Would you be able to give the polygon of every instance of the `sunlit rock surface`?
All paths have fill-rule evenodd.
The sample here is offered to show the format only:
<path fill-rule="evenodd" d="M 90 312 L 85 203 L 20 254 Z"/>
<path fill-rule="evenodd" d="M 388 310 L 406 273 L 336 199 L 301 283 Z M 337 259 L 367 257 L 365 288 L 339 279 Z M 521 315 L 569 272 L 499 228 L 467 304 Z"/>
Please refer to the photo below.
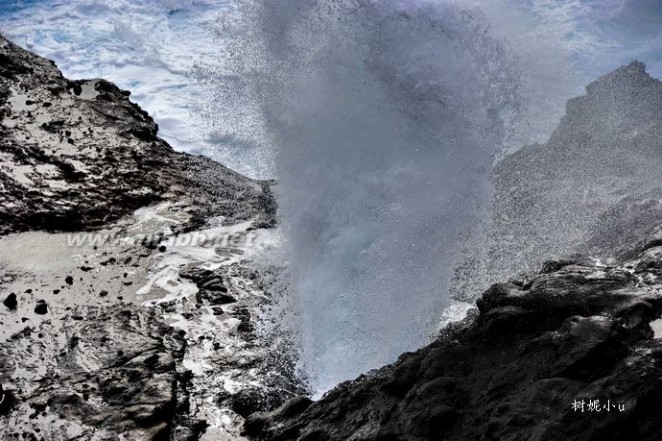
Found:
<path fill-rule="evenodd" d="M 257 410 L 271 410 L 299 389 L 256 335 L 257 319 L 261 305 L 268 300 L 252 262 L 257 250 L 272 238 L 275 209 L 268 182 L 250 180 L 206 158 L 176 153 L 159 137 L 153 119 L 129 100 L 129 93 L 104 80 L 68 81 L 50 62 L 0 38 L 0 440 L 205 440 L 238 439 L 243 417 Z"/>

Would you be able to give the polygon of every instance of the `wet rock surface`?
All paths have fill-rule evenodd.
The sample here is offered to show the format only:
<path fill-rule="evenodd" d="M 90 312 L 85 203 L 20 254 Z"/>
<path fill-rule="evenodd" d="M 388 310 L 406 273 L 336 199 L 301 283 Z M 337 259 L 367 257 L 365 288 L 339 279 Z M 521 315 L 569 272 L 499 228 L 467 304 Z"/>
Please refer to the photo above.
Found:
<path fill-rule="evenodd" d="M 549 440 L 654 440 L 662 437 L 662 394 L 662 378 L 659 373 L 662 356 L 662 341 L 650 325 L 662 315 L 661 281 L 657 271 L 641 269 L 659 267 L 662 247 L 643 252 L 636 260 L 615 266 L 563 262 L 551 263 L 538 275 L 492 286 L 478 301 L 478 310 L 462 323 L 447 328 L 438 341 L 414 353 L 404 355 L 394 364 L 339 386 L 316 403 L 301 399 L 289 402 L 275 412 L 252 414 L 244 428 L 255 440 L 441 440 L 487 439 L 502 440 L 528 439 Z"/>
<path fill-rule="evenodd" d="M 254 411 L 272 410 L 294 394 L 273 371 L 279 369 L 268 362 L 266 348 L 256 338 L 254 323 L 267 296 L 258 284 L 251 262 L 253 248 L 268 238 L 275 219 L 275 206 L 268 183 L 249 179 L 205 158 L 175 152 L 157 136 L 157 127 L 149 115 L 129 100 L 129 93 L 104 80 L 65 80 L 53 63 L 28 52 L 0 37 L 0 300 L 0 440 L 170 440 L 177 441 L 238 439 L 244 416 Z"/>
<path fill-rule="evenodd" d="M 224 216 L 231 222 L 256 218 L 256 226 L 273 225 L 274 205 L 267 182 L 253 181 L 206 158 L 174 152 L 171 147 L 157 136 L 157 126 L 149 115 L 129 99 L 130 93 L 102 79 L 72 81 L 65 79 L 53 63 L 20 48 L 0 36 L 0 185 L 0 233 L 31 230 L 66 231 L 98 229 L 131 213 L 137 208 L 154 202 L 186 199 L 190 201 L 187 210 L 191 215 L 187 229 L 202 226 L 209 217 Z"/>

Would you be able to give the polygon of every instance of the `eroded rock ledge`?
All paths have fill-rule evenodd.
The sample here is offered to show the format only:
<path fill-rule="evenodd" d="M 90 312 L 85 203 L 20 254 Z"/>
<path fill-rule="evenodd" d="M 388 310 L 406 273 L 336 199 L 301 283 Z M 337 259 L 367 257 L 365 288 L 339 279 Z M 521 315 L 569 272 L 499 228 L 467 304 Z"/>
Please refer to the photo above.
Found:
<path fill-rule="evenodd" d="M 255 320 L 266 298 L 250 260 L 256 246 L 271 234 L 276 208 L 267 182 L 251 180 L 206 158 L 175 152 L 157 136 L 157 126 L 149 115 L 129 100 L 129 93 L 102 79 L 73 81 L 65 79 L 53 63 L 22 49 L 0 37 L 0 440 L 202 440 L 237 439 L 244 416 L 257 410 L 271 410 L 293 394 L 282 385 L 287 379 L 266 360 L 265 349 L 255 335 Z M 95 234 L 68 234 L 93 229 Z M 69 243 L 71 236 L 82 241 Z"/>
<path fill-rule="evenodd" d="M 273 224 L 273 202 L 266 182 L 254 181 L 206 158 L 176 152 L 164 141 L 157 137 L 157 126 L 148 114 L 129 100 L 129 93 L 102 79 L 75 81 L 66 80 L 52 62 L 26 51 L 0 36 L 0 233 L 31 230 L 65 231 L 88 230 L 102 227 L 149 203 L 186 198 L 190 201 L 191 227 L 198 226 L 211 216 L 223 216 L 234 222 L 262 216 L 258 224 Z"/>
<path fill-rule="evenodd" d="M 489 439 L 500 440 L 534 439 L 539 440 L 653 440 L 662 438 L 662 341 L 650 325 L 660 330 L 655 320 L 662 315 L 662 248 L 653 243 L 634 260 L 614 266 L 568 261 L 547 263 L 540 274 L 495 285 L 483 294 L 474 317 L 448 330 L 438 341 L 414 353 L 404 355 L 394 364 L 342 385 L 327 394 L 321 401 L 312 403 L 304 398 L 289 402 L 273 413 L 258 413 L 251 416 L 245 427 L 247 433 L 260 440 L 340 441 L 369 440 L 392 441 Z M 588 409 L 593 400 L 599 400 L 601 411 Z M 584 411 L 573 409 L 584 401 Z"/>

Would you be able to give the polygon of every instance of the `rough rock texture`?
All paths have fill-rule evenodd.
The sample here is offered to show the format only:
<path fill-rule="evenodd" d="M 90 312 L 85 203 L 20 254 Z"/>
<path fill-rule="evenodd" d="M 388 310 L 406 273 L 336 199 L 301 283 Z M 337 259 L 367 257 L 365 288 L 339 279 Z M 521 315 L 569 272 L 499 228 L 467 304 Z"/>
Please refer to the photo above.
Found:
<path fill-rule="evenodd" d="M 650 327 L 662 313 L 662 247 L 653 247 L 641 252 L 637 259 L 618 266 L 605 266 L 586 263 L 548 262 L 541 273 L 533 277 L 495 285 L 486 292 L 478 302 L 479 312 L 462 324 L 446 330 L 442 338 L 424 349 L 403 356 L 394 364 L 339 386 L 315 404 L 302 398 L 289 402 L 273 413 L 257 413 L 248 418 L 245 430 L 256 440 L 346 441 L 371 440 L 389 441 L 493 439 L 498 440 L 534 439 L 539 440 L 654 440 L 662 438 L 662 342 Z M 591 409 L 595 404 L 598 399 L 600 412 Z"/>
<path fill-rule="evenodd" d="M 96 229 L 129 213 L 137 208 L 156 201 L 190 199 L 191 228 L 199 225 L 211 216 L 224 216 L 231 222 L 250 219 L 260 214 L 259 226 L 273 223 L 273 203 L 267 183 L 248 179 L 206 158 L 174 152 L 169 145 L 157 137 L 157 126 L 149 115 L 129 100 L 129 93 L 104 80 L 69 81 L 65 79 L 53 63 L 24 50 L 0 36 L 0 233 L 29 230 L 70 231 Z"/>
<path fill-rule="evenodd" d="M 282 386 L 291 379 L 280 375 L 261 341 L 256 338 L 255 320 L 266 297 L 249 262 L 261 238 L 270 236 L 276 208 L 267 182 L 250 180 L 206 158 L 177 153 L 157 137 L 157 127 L 149 115 L 129 100 L 129 93 L 104 80 L 68 81 L 51 62 L 28 52 L 0 37 L 0 332 L 0 440 L 96 441 L 129 440 L 209 441 L 238 439 L 244 416 L 258 410 L 272 410 L 294 394 Z M 95 230 L 93 235 L 78 230 Z"/>
<path fill-rule="evenodd" d="M 652 79 L 637 61 L 602 77 L 587 87 L 587 95 L 568 101 L 567 113 L 547 144 L 526 147 L 498 163 L 495 173 L 495 219 L 488 267 L 469 267 L 469 278 L 455 288 L 457 297 L 473 300 L 481 283 L 507 280 L 509 274 L 522 274 L 504 283 L 494 284 L 477 299 L 477 308 L 462 323 L 449 325 L 432 345 L 401 357 L 397 362 L 339 386 L 314 403 L 303 396 L 288 402 L 274 412 L 251 414 L 245 425 L 246 434 L 257 440 L 286 441 L 551 440 L 657 440 L 662 438 L 662 212 L 662 82 Z M 472 270 L 486 271 L 487 277 L 471 274 Z"/>
<path fill-rule="evenodd" d="M 577 253 L 588 254 L 605 259 L 620 256 L 636 234 L 640 239 L 648 238 L 659 214 L 659 183 L 662 176 L 662 81 L 651 78 L 646 72 L 643 63 L 634 62 L 597 79 L 586 88 L 587 94 L 568 101 L 565 115 L 547 143 L 525 147 L 499 162 L 494 173 L 495 192 L 492 247 L 488 271 L 490 282 L 498 281 L 504 275 L 538 268 L 543 260 L 563 257 Z"/>
<path fill-rule="evenodd" d="M 43 439 L 55 441 L 82 439 L 93 441 L 124 439 L 137 440 L 167 439 L 175 441 L 238 439 L 244 416 L 256 411 L 272 410 L 301 389 L 282 368 L 273 346 L 258 338 L 256 319 L 268 295 L 259 285 L 259 274 L 249 265 L 253 243 L 259 244 L 259 235 L 272 234 L 268 229 L 255 229 L 250 220 L 237 225 L 224 226 L 168 236 L 180 240 L 202 235 L 209 242 L 195 245 L 188 241 L 168 243 L 168 237 L 154 246 L 124 241 L 71 247 L 66 245 L 67 233 L 24 232 L 0 237 L 0 297 L 8 301 L 0 305 L 0 385 L 8 397 L 5 405 L 0 394 L 0 439 Z M 147 208 L 120 223 L 120 228 L 136 228 L 146 233 L 180 230 L 185 218 L 168 203 Z M 229 231 L 234 239 L 221 241 Z"/>
<path fill-rule="evenodd" d="M 0 350 L 0 378 L 12 377 L 15 394 L 20 397 L 2 424 L 12 427 L 13 432 L 3 430 L 4 439 L 80 439 L 97 440 L 116 439 L 119 434 L 135 439 L 168 439 L 182 396 L 183 381 L 179 381 L 175 363 L 182 358 L 184 343 L 182 336 L 172 332 L 149 311 L 126 307 L 122 308 L 92 307 L 73 311 L 62 320 L 44 322 L 36 328 L 28 326 L 5 342 Z"/>

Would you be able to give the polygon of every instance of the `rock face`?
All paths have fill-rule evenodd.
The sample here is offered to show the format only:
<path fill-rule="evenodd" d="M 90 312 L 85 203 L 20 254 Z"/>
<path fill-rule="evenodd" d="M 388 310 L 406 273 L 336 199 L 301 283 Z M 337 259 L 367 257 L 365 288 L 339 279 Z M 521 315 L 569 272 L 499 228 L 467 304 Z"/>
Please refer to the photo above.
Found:
<path fill-rule="evenodd" d="M 52 63 L 0 38 L 0 301 L 0 440 L 166 440 L 179 441 L 237 439 L 245 414 L 277 407 L 299 386 L 267 360 L 272 357 L 256 336 L 256 317 L 267 296 L 260 287 L 259 276 L 249 264 L 253 249 L 274 223 L 275 205 L 267 182 L 251 180 L 205 158 L 175 152 L 157 136 L 157 127 L 149 115 L 129 100 L 129 93 L 102 79 L 67 81 Z"/>
<path fill-rule="evenodd" d="M 343 441 L 502 440 L 534 439 L 539 440 L 656 440 L 662 438 L 662 378 L 659 373 L 662 366 L 662 192 L 659 185 L 662 172 L 662 82 L 652 79 L 637 61 L 602 77 L 587 87 L 587 95 L 568 101 L 567 113 L 547 144 L 526 147 L 498 163 L 495 173 L 495 216 L 486 282 L 503 281 L 510 274 L 522 274 L 504 283 L 494 284 L 477 299 L 477 308 L 462 322 L 446 328 L 435 342 L 417 352 L 403 355 L 396 363 L 339 386 L 314 403 L 304 397 L 292 400 L 273 412 L 251 414 L 245 425 L 246 434 L 257 440 Z M 474 300 L 477 293 L 467 288 L 459 297 Z"/>
<path fill-rule="evenodd" d="M 53 63 L 24 50 L 0 36 L 0 233 L 29 230 L 72 231 L 99 228 L 149 203 L 186 198 L 190 199 L 191 227 L 212 216 L 225 216 L 230 221 L 246 220 L 264 214 L 261 224 L 273 223 L 273 211 L 263 209 L 273 205 L 267 183 L 250 180 L 208 159 L 174 152 L 167 144 L 156 136 L 157 126 L 149 115 L 129 100 L 129 93 L 104 80 L 69 81 L 65 79 Z"/>
<path fill-rule="evenodd" d="M 604 258 L 619 257 L 636 237 L 647 240 L 656 226 L 656 215 L 660 210 L 659 186 L 662 170 L 662 82 L 648 76 L 642 63 L 634 62 L 598 79 L 587 87 L 587 94 L 569 101 L 563 118 L 547 144 L 526 147 L 505 158 L 497 165 L 494 175 L 495 190 L 493 230 L 489 268 L 490 282 L 495 282 L 504 275 L 538 268 L 544 259 L 559 258 L 578 253 Z"/>
<path fill-rule="evenodd" d="M 132 439 L 166 439 L 184 397 L 184 384 L 176 369 L 176 362 L 181 360 L 184 348 L 184 338 L 173 333 L 149 311 L 127 308 L 101 308 L 76 310 L 61 321 L 50 323 L 45 322 L 35 329 L 29 326 L 13 336 L 0 352 L 0 360 L 15 362 L 1 364 L 0 375 L 13 377 L 14 385 L 20 390 L 21 406 L 31 409 L 33 413 L 10 412 L 4 424 L 17 428 L 17 432 L 3 431 L 5 439 L 22 439 L 34 430 L 43 439 L 115 439 L 116 434 L 122 433 Z M 43 376 L 33 368 L 39 365 L 47 373 Z M 40 377 L 40 385 L 35 387 L 34 376 Z"/>
<path fill-rule="evenodd" d="M 616 267 L 572 262 L 549 262 L 537 276 L 494 285 L 478 301 L 479 312 L 471 319 L 446 331 L 438 341 L 415 353 L 402 355 L 396 363 L 338 387 L 314 404 L 301 399 L 286 404 L 274 413 L 255 413 L 248 419 L 245 432 L 260 440 L 352 441 L 385 440 L 389 441 L 486 439 L 503 440 L 529 439 L 546 440 L 653 440 L 662 437 L 662 378 L 659 374 L 662 357 L 662 342 L 650 326 L 662 314 L 661 275 L 662 247 L 653 247 L 642 252 L 637 259 Z"/>

